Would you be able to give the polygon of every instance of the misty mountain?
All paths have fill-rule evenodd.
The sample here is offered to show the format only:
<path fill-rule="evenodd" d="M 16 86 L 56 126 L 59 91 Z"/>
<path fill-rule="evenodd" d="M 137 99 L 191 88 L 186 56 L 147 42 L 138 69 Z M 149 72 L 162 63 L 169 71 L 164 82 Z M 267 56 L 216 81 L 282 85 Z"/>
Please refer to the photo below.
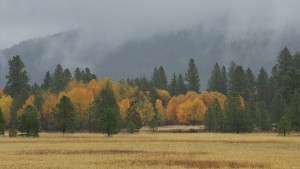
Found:
<path fill-rule="evenodd" d="M 262 65 L 269 73 L 276 62 L 278 53 L 286 46 L 290 49 L 292 53 L 300 50 L 300 34 L 297 34 L 296 31 L 287 31 L 280 34 L 270 31 L 251 33 L 243 38 L 233 38 L 227 37 L 225 30 L 219 29 L 214 29 L 208 30 L 202 27 L 195 30 L 190 30 L 177 32 L 164 35 L 157 35 L 148 39 L 136 42 L 128 42 L 118 49 L 107 54 L 100 67 L 99 72 L 105 75 L 109 75 L 117 79 L 129 77 L 134 77 L 144 75 L 151 76 L 154 67 L 163 66 L 169 78 L 173 72 L 184 74 L 187 70 L 189 58 L 194 58 L 198 68 L 202 89 L 207 85 L 207 81 L 214 64 L 217 62 L 222 65 L 229 66 L 230 62 L 233 61 L 244 66 L 245 68 L 250 67 L 256 74 Z"/>
<path fill-rule="evenodd" d="M 271 30 L 254 32 L 240 37 L 230 37 L 226 34 L 226 30 L 221 27 L 214 29 L 208 29 L 200 25 L 198 28 L 162 34 L 157 34 L 151 37 L 137 40 L 129 40 L 117 46 L 112 47 L 106 44 L 102 38 L 91 40 L 85 37 L 81 30 L 75 30 L 63 32 L 53 35 L 24 41 L 2 51 L 1 67 L 1 86 L 5 83 L 4 75 L 7 74 L 7 62 L 12 56 L 19 55 L 21 56 L 26 65 L 26 69 L 30 75 L 32 82 L 41 83 L 47 70 L 53 71 L 57 63 L 69 68 L 73 72 L 76 67 L 90 67 L 93 72 L 99 76 L 110 76 L 115 80 L 130 78 L 146 75 L 150 78 L 154 67 L 163 66 L 169 78 L 173 72 L 184 74 L 187 68 L 189 59 L 194 57 L 200 75 L 201 89 L 205 87 L 213 65 L 217 62 L 222 65 L 228 66 L 231 60 L 237 63 L 250 68 L 256 73 L 262 65 L 270 72 L 271 68 L 275 64 L 278 53 L 286 46 L 290 49 L 292 53 L 300 50 L 300 34 L 296 31 L 290 30 L 286 30 L 279 33 Z"/>

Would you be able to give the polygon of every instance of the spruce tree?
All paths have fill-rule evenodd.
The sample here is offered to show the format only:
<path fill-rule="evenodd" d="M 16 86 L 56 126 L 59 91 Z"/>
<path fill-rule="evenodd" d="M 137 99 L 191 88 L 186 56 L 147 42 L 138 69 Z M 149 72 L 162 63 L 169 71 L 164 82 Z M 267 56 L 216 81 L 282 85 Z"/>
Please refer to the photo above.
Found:
<path fill-rule="evenodd" d="M 170 83 L 169 90 L 171 96 L 175 96 L 179 94 L 178 83 L 177 77 L 175 73 L 174 72 Z"/>
<path fill-rule="evenodd" d="M 63 80 L 64 78 L 63 83 L 63 89 L 67 86 L 69 82 L 72 78 L 72 75 L 70 71 L 68 70 L 70 69 L 65 69 L 63 75 Z"/>
<path fill-rule="evenodd" d="M 222 87 L 220 92 L 224 94 L 225 96 L 227 93 L 227 82 L 228 84 L 227 72 L 225 66 L 223 66 L 222 69 L 221 80 L 222 78 Z"/>
<path fill-rule="evenodd" d="M 127 131 L 131 133 L 138 132 L 139 130 L 142 126 L 142 122 L 139 112 L 137 110 L 137 100 L 132 100 L 134 101 L 131 101 L 129 109 L 127 110 L 125 119 L 126 121 L 126 125 Z"/>
<path fill-rule="evenodd" d="M 97 127 L 99 131 L 109 136 L 113 134 L 119 133 L 119 132 L 121 125 L 119 109 L 117 103 L 115 96 L 112 90 L 108 87 L 106 88 L 101 90 L 94 100 L 92 109 L 95 115 L 97 122 L 96 124 L 98 125 Z"/>
<path fill-rule="evenodd" d="M 259 74 L 257 80 L 257 99 L 258 101 L 262 101 L 266 103 L 268 102 L 268 79 L 269 79 L 267 74 L 263 67 L 261 67 L 259 71 Z"/>
<path fill-rule="evenodd" d="M 230 89 L 231 91 L 235 91 L 239 93 L 245 100 L 248 100 L 247 95 L 247 81 L 244 70 L 242 66 L 236 66 L 236 67 L 233 71 L 232 69 L 231 76 L 229 81 Z"/>
<path fill-rule="evenodd" d="M 273 66 L 271 74 L 271 77 L 269 78 L 268 87 L 268 95 L 269 95 L 267 103 L 266 101 L 267 105 L 270 105 L 272 101 L 276 94 L 278 87 L 277 83 L 278 83 L 277 81 L 278 77 L 277 79 L 278 73 L 277 66 Z"/>
<path fill-rule="evenodd" d="M 219 102 L 216 98 L 213 103 L 209 106 L 207 111 L 206 112 L 205 116 L 204 121 L 206 127 L 206 131 L 207 129 L 209 133 L 210 132 L 222 131 L 222 125 L 224 124 L 220 123 L 222 119 L 222 112 Z"/>
<path fill-rule="evenodd" d="M 56 94 L 57 94 L 64 89 L 66 83 L 65 82 L 65 76 L 64 71 L 61 65 L 59 63 L 56 67 L 55 71 L 52 77 L 51 91 Z"/>
<path fill-rule="evenodd" d="M 41 119 L 41 126 L 44 130 L 46 128 L 45 124 L 46 118 L 43 113 L 43 107 L 44 99 L 43 99 L 41 91 L 36 91 L 34 95 L 34 106 Z"/>
<path fill-rule="evenodd" d="M 213 109 L 214 109 L 213 106 L 214 105 L 210 105 L 207 110 L 205 114 L 204 122 L 205 126 L 205 128 L 208 132 L 212 132 L 216 130 L 216 122 L 217 124 L 216 118 L 216 114 Z"/>
<path fill-rule="evenodd" d="M 20 57 L 20 56 L 17 55 L 12 58 L 14 59 L 9 60 L 8 65 L 9 63 L 9 71 L 8 75 L 6 75 L 7 82 L 4 89 L 5 93 L 6 93 L 14 98 L 21 90 L 29 90 L 29 85 L 28 83 L 30 79 L 25 69 L 25 66 L 23 62 Z"/>
<path fill-rule="evenodd" d="M 298 91 L 295 91 L 295 92 L 291 100 L 290 106 L 290 110 L 292 115 L 292 124 L 294 128 L 298 131 L 300 130 L 300 95 Z"/>
<path fill-rule="evenodd" d="M 152 81 L 154 85 L 156 88 L 166 90 L 167 88 L 167 78 L 163 67 L 161 66 L 157 69 L 158 68 L 154 68 L 153 74 L 152 77 Z"/>
<path fill-rule="evenodd" d="M 4 135 L 6 126 L 6 123 L 2 110 L 0 106 L 0 135 Z"/>
<path fill-rule="evenodd" d="M 297 52 L 293 57 L 293 58 L 292 62 L 294 67 L 299 70 L 300 70 L 300 52 Z"/>
<path fill-rule="evenodd" d="M 187 87 L 185 83 L 184 82 L 183 76 L 180 74 L 178 76 L 178 93 L 181 94 L 186 94 L 187 90 Z"/>
<path fill-rule="evenodd" d="M 80 69 L 77 67 L 74 72 L 74 77 L 76 81 L 81 81 L 82 79 L 82 75 Z"/>
<path fill-rule="evenodd" d="M 72 134 L 75 130 L 77 125 L 76 115 L 74 107 L 70 99 L 66 96 L 62 96 L 59 102 L 56 106 L 57 107 L 57 111 L 54 114 L 54 122 L 57 129 L 62 131 L 62 133 L 71 132 Z"/>
<path fill-rule="evenodd" d="M 208 81 L 207 90 L 210 91 L 215 91 L 222 92 L 223 85 L 223 81 L 222 74 L 221 70 L 217 62 L 214 66 L 213 71 L 212 69 L 211 75 Z"/>
<path fill-rule="evenodd" d="M 247 88 L 246 91 L 246 98 L 249 98 L 248 101 L 250 98 L 251 97 L 249 96 L 254 95 L 255 91 L 255 84 L 256 86 L 255 78 L 250 68 L 249 67 L 246 71 Z"/>
<path fill-rule="evenodd" d="M 187 71 L 185 75 L 185 79 L 187 82 L 187 86 L 189 91 L 192 91 L 199 92 L 200 88 L 200 80 L 197 68 L 194 62 L 194 59 L 190 59 L 189 64 L 189 66 Z"/>
<path fill-rule="evenodd" d="M 51 76 L 51 75 L 49 71 L 48 70 L 44 78 L 44 80 L 42 85 L 42 89 L 46 90 L 50 89 L 51 85 L 51 79 L 52 81 Z"/>
<path fill-rule="evenodd" d="M 167 85 L 168 83 L 166 74 L 163 67 L 161 65 L 158 70 L 160 81 L 160 83 L 159 88 L 165 90 L 167 90 Z"/>
<path fill-rule="evenodd" d="M 19 118 L 20 123 L 19 125 L 19 129 L 22 133 L 26 133 L 26 136 L 38 136 L 40 131 L 40 124 L 38 116 L 36 110 L 31 106 L 27 106 L 24 110 Z"/>
<path fill-rule="evenodd" d="M 270 116 L 268 111 L 266 107 L 266 104 L 263 102 L 258 102 L 257 104 L 257 108 L 256 123 L 257 127 L 258 127 L 263 131 L 267 131 L 271 130 L 272 126 Z"/>
<path fill-rule="evenodd" d="M 154 110 L 154 116 L 150 121 L 149 123 L 149 127 L 151 131 L 155 131 L 157 128 L 159 121 L 158 113 L 155 106 L 153 106 Z M 156 100 L 160 98 L 159 97 L 158 93 L 153 84 L 150 84 L 149 97 L 149 99 L 152 105 L 155 105 L 156 104 Z"/>
<path fill-rule="evenodd" d="M 28 96 L 28 93 L 30 89 L 30 87 L 28 83 L 30 79 L 27 73 L 24 69 L 25 69 L 25 66 L 23 62 L 20 57 L 19 55 L 15 56 L 8 62 L 9 66 L 9 71 L 8 75 L 5 76 L 8 80 L 5 86 L 4 90 L 8 95 L 12 96 L 13 100 L 10 112 L 11 117 L 9 122 L 10 126 L 11 127 L 16 128 L 17 126 L 17 112 L 25 102 Z"/>
<path fill-rule="evenodd" d="M 281 88 L 284 86 L 284 80 L 286 76 L 288 71 L 292 68 L 292 57 L 289 50 L 285 47 L 280 53 L 277 58 L 277 62 L 278 62 L 277 66 L 278 70 L 278 75 L 277 79 L 278 83 L 278 87 Z"/>
<path fill-rule="evenodd" d="M 291 125 L 291 123 L 289 119 L 285 114 L 280 120 L 278 124 L 278 130 L 279 134 L 282 134 L 282 132 L 285 137 L 286 135 L 287 134 L 292 130 Z"/>
<path fill-rule="evenodd" d="M 251 122 L 255 124 L 256 124 L 257 108 L 256 103 L 254 99 L 253 95 L 251 95 L 248 102 L 246 102 L 245 108 L 245 112 L 249 115 L 250 119 Z"/>
<path fill-rule="evenodd" d="M 238 93 L 233 91 L 231 91 L 228 95 L 225 101 L 225 113 L 226 117 L 225 124 L 225 131 L 230 132 L 234 132 L 238 133 L 241 132 L 248 132 L 253 130 L 253 126 L 249 119 L 250 119 L 249 115 L 246 113 L 242 107 L 240 97 Z"/>
<path fill-rule="evenodd" d="M 155 67 L 153 71 L 153 73 L 151 79 L 153 83 L 155 86 L 156 88 L 157 86 L 157 89 L 160 84 L 160 78 L 159 73 L 157 68 Z"/>
<path fill-rule="evenodd" d="M 293 95 L 296 90 L 300 91 L 300 70 L 295 69 L 297 68 L 292 67 L 287 73 L 285 76 L 285 78 L 283 84 L 283 88 L 282 86 L 281 91 L 283 91 L 283 96 L 287 102 L 290 102 Z"/>
<path fill-rule="evenodd" d="M 284 114 L 285 106 L 285 101 L 284 99 L 280 93 L 277 93 L 273 100 L 272 101 L 271 108 L 273 120 L 273 122 L 278 124 L 280 120 Z"/>

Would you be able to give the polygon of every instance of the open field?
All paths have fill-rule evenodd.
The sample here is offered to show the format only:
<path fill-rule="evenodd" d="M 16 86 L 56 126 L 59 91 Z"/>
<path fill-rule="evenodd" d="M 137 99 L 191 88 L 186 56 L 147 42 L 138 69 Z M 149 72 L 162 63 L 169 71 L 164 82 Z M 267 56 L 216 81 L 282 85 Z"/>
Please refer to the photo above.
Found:
<path fill-rule="evenodd" d="M 272 168 L 285 169 L 300 168 L 300 135 L 292 135 L 285 138 L 274 133 L 230 134 L 188 133 L 149 133 L 144 131 L 138 134 L 119 134 L 112 137 L 106 137 L 101 134 L 92 134 L 84 133 L 63 135 L 59 133 L 41 133 L 39 138 L 10 138 L 7 136 L 0 138 L 0 168 L 7 169 L 16 168 L 73 168 L 123 168 L 172 168 L 176 169 L 185 168 Z"/>

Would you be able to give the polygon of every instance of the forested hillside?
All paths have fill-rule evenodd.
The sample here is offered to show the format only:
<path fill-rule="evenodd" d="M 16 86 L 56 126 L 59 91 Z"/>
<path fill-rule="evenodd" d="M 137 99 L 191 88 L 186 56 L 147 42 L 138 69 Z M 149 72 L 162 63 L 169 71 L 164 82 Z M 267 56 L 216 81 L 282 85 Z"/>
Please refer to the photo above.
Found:
<path fill-rule="evenodd" d="M 264 66 L 266 71 L 270 73 L 273 65 L 276 63 L 276 57 L 282 48 L 288 47 L 293 54 L 296 50 L 300 48 L 300 36 L 297 31 L 287 30 L 278 33 L 271 30 L 264 31 L 250 32 L 247 35 L 231 37 L 227 33 L 226 27 L 220 23 L 215 25 L 213 29 L 209 29 L 203 26 L 187 30 L 177 31 L 172 33 L 158 34 L 152 37 L 141 39 L 131 39 L 113 47 L 105 43 L 105 39 L 87 39 L 81 30 L 77 30 L 64 32 L 50 36 L 25 41 L 2 51 L 1 71 L 0 74 L 3 79 L 8 68 L 6 63 L 12 56 L 21 55 L 27 67 L 27 71 L 31 74 L 31 83 L 36 82 L 41 83 L 46 70 L 54 70 L 55 65 L 59 63 L 67 66 L 70 70 L 74 71 L 76 67 L 89 67 L 98 76 L 109 76 L 116 80 L 118 80 L 129 77 L 131 78 L 145 75 L 149 78 L 154 67 L 164 65 L 166 69 L 166 74 L 170 78 L 173 72 L 179 73 L 187 69 L 187 65 L 190 58 L 193 58 L 198 66 L 200 78 L 205 82 L 208 80 L 208 75 L 212 66 L 217 62 L 220 64 L 228 66 L 231 61 L 253 69 L 256 75 L 260 67 Z M 202 87 L 206 87 L 206 83 L 202 83 Z M 1 80 L 2 86 L 5 81 Z"/>
<path fill-rule="evenodd" d="M 84 69 L 76 68 L 73 74 L 69 69 L 57 64 L 54 71 L 47 71 L 41 85 L 29 85 L 30 75 L 26 72 L 26 67 L 20 56 L 14 56 L 8 61 L 9 70 L 6 77 L 7 81 L 4 88 L 0 90 L 0 128 L 3 133 L 6 127 L 14 130 L 18 129 L 22 132 L 27 132 L 27 136 L 38 135 L 39 130 L 51 131 L 74 132 L 78 130 L 93 132 L 102 132 L 109 135 L 117 133 L 124 129 L 131 133 L 136 132 L 143 126 L 148 126 L 153 132 L 160 126 L 173 124 L 196 125 L 204 124 L 207 131 L 212 132 L 232 132 L 275 131 L 286 134 L 292 130 L 300 130 L 300 110 L 299 106 L 300 96 L 300 53 L 291 53 L 288 48 L 284 48 L 280 52 L 270 75 L 263 66 L 259 70 L 259 74 L 255 76 L 252 68 L 246 68 L 232 61 L 229 67 L 215 63 L 210 72 L 208 81 L 201 81 L 198 67 L 194 59 L 189 60 L 186 70 L 178 74 L 174 72 L 169 80 L 166 74 L 167 69 L 162 66 L 154 67 L 150 79 L 145 76 L 125 79 L 115 82 L 109 77 L 98 78 L 88 67 Z M 207 90 L 200 90 L 202 83 L 207 83 Z"/>

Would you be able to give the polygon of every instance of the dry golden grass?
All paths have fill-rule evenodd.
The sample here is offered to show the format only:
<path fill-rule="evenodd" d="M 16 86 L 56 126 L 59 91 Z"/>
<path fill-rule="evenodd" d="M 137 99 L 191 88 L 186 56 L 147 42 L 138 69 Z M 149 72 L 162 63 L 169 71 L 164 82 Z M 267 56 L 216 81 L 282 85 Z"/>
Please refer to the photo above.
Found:
<path fill-rule="evenodd" d="M 295 134 L 287 137 L 283 137 L 273 133 L 231 134 L 190 133 L 151 133 L 144 131 L 138 134 L 119 134 L 112 137 L 107 137 L 101 134 L 95 134 L 81 133 L 77 134 L 41 133 L 40 138 L 29 138 L 17 137 L 19 138 L 0 137 L 0 168 L 7 169 L 48 168 L 46 169 L 69 168 L 81 169 L 94 168 L 120 168 L 124 169 L 147 168 L 171 168 L 175 169 L 188 168 L 272 168 L 285 169 L 300 168 L 300 136 Z"/>

